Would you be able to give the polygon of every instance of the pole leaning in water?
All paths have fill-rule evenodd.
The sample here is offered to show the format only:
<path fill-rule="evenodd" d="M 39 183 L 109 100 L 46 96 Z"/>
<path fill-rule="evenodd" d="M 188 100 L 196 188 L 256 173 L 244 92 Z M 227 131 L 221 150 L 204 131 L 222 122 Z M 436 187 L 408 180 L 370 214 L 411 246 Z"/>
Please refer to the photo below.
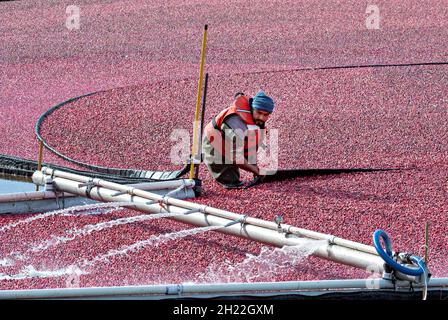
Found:
<path fill-rule="evenodd" d="M 195 115 L 193 133 L 193 139 L 191 157 L 189 179 L 193 179 L 194 175 L 194 169 L 195 165 L 194 161 L 196 157 L 197 153 L 197 145 L 198 127 L 197 129 L 199 118 L 199 113 L 201 96 L 204 64 L 206 44 L 208 24 L 207 23 L 204 27 L 202 46 L 201 60 L 200 63 L 199 80 L 197 96 L 196 103 Z"/>
<path fill-rule="evenodd" d="M 204 89 L 202 104 L 201 119 L 201 124 L 199 133 L 198 146 L 198 150 L 200 162 L 202 162 L 202 150 L 201 152 L 202 146 L 202 137 L 205 114 L 206 103 L 206 99 L 208 83 L 208 73 L 205 74 Z M 199 165 L 197 165 L 196 168 L 195 175 L 195 179 L 199 179 Z"/>

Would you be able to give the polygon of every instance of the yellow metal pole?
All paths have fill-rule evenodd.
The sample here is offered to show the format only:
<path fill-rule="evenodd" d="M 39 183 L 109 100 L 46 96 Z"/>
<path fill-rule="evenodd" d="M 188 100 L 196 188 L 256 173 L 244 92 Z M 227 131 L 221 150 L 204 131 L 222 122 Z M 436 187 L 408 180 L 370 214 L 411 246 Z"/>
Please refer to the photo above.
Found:
<path fill-rule="evenodd" d="M 37 170 L 40 171 L 42 167 L 43 149 L 43 141 L 41 140 L 39 140 L 39 144 L 38 159 L 38 165 Z M 36 185 L 36 191 L 39 191 L 39 185 Z"/>
<path fill-rule="evenodd" d="M 197 95 L 195 115 L 193 133 L 193 139 L 191 157 L 190 169 L 189 178 L 193 180 L 195 166 L 194 161 L 196 154 L 197 142 L 196 142 L 198 134 L 198 128 L 200 103 L 201 99 L 202 85 L 203 78 L 204 62 L 206 45 L 207 33 L 208 26 L 205 24 L 203 35 L 202 48 L 200 65 L 199 78 L 199 82 Z"/>

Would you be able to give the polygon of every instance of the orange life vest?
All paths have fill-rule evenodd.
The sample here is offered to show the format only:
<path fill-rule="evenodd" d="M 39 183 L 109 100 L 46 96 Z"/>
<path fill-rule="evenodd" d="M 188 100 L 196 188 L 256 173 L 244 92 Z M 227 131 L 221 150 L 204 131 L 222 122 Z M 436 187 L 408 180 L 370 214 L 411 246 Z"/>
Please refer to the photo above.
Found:
<path fill-rule="evenodd" d="M 236 114 L 245 122 L 248 127 L 247 133 L 245 131 L 244 148 L 244 157 L 249 160 L 249 162 L 254 164 L 254 159 L 256 163 L 257 150 L 261 141 L 261 135 L 260 128 L 256 126 L 253 118 L 251 109 L 248 98 L 247 96 L 241 95 L 236 98 L 236 99 L 231 106 L 220 112 L 204 129 L 204 133 L 212 145 L 214 150 L 218 152 L 221 156 L 226 155 L 226 148 L 225 133 L 221 128 L 223 122 L 230 116 Z"/>

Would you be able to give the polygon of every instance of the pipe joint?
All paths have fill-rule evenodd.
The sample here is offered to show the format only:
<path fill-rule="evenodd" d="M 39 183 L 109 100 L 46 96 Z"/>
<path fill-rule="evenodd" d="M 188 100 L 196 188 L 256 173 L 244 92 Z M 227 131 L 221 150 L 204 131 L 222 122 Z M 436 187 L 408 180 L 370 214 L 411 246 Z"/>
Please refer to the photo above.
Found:
<path fill-rule="evenodd" d="M 183 285 L 181 284 L 176 284 L 178 285 L 167 286 L 166 289 L 165 294 L 168 295 L 180 295 L 182 294 L 184 290 L 183 289 Z"/>
<path fill-rule="evenodd" d="M 398 261 L 403 264 L 412 264 L 411 258 L 412 254 L 404 252 L 398 252 L 397 254 L 396 252 L 396 257 L 397 261 Z"/>
<path fill-rule="evenodd" d="M 134 189 L 134 187 L 130 187 L 130 188 L 126 190 L 127 194 L 131 195 L 132 197 L 134 194 L 135 187 Z"/>

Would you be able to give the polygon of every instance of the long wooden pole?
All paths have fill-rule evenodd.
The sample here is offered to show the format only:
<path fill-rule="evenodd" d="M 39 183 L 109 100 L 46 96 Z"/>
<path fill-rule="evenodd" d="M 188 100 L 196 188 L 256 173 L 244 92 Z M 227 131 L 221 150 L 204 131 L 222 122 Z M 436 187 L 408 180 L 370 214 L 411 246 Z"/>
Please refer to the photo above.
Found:
<path fill-rule="evenodd" d="M 201 117 L 201 122 L 199 135 L 198 144 L 199 142 L 198 150 L 201 156 L 200 157 L 201 163 L 202 161 L 202 155 L 201 151 L 202 143 L 202 136 L 204 124 L 205 114 L 206 103 L 206 99 L 208 83 L 208 73 L 205 74 L 204 89 L 202 104 Z M 199 177 L 199 165 L 197 165 L 196 168 L 195 174 L 195 178 L 198 179 Z"/>
<path fill-rule="evenodd" d="M 204 28 L 202 45 L 202 49 L 200 65 L 199 78 L 198 91 L 197 93 L 196 106 L 194 123 L 193 134 L 193 139 L 191 157 L 190 169 L 189 178 L 193 179 L 194 175 L 194 171 L 195 165 L 194 161 L 197 153 L 196 148 L 197 150 L 197 144 L 198 130 L 199 114 L 201 98 L 204 66 L 207 34 L 208 25 L 205 25 Z"/>

